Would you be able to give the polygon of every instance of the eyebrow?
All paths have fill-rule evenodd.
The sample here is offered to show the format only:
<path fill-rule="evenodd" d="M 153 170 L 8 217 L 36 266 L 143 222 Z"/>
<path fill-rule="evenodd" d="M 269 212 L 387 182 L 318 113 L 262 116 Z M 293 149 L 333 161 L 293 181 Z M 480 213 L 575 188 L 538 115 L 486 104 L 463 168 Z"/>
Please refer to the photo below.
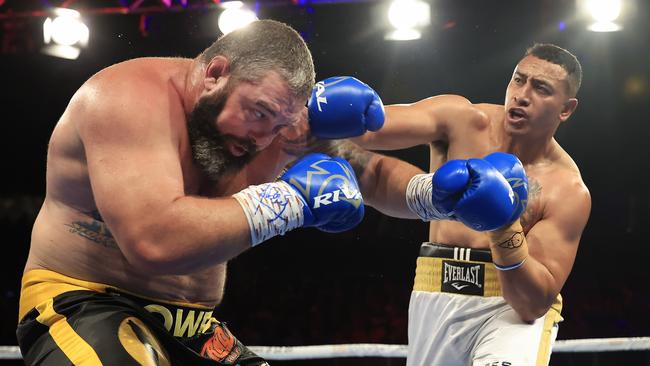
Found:
<path fill-rule="evenodd" d="M 534 77 L 530 79 L 535 83 L 540 84 L 549 88 L 554 89 L 552 85 L 547 81 L 539 78 Z M 528 75 L 525 74 L 518 71 L 513 72 L 519 77 L 528 78 Z"/>

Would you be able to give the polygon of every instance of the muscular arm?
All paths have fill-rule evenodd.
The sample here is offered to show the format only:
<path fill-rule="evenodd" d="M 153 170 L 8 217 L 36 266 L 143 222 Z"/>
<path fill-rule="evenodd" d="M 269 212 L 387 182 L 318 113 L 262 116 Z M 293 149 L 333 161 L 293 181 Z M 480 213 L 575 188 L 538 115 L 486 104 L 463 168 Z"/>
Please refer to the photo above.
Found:
<path fill-rule="evenodd" d="M 298 157 L 311 152 L 319 152 L 340 157 L 348 161 L 355 171 L 365 203 L 387 215 L 400 218 L 418 218 L 407 208 L 405 195 L 407 186 L 410 180 L 414 175 L 424 173 L 421 169 L 401 160 L 372 152 L 364 149 L 349 140 L 331 140 L 319 139 L 311 135 L 306 119 L 299 124 L 284 131 L 278 136 L 277 141 L 281 157 L 277 160 L 291 164 Z"/>
<path fill-rule="evenodd" d="M 357 176 L 365 203 L 385 214 L 394 217 L 416 219 L 416 215 L 410 211 L 406 204 L 406 188 L 411 178 L 415 175 L 424 173 L 421 169 L 401 160 L 368 151 L 349 141 L 343 140 L 337 140 L 329 143 L 325 149 L 327 153 L 344 158 L 351 164 Z"/>
<path fill-rule="evenodd" d="M 525 237 L 529 247 L 529 255 L 523 266 L 517 269 L 508 271 L 499 271 L 499 277 L 505 299 L 511 305 L 524 321 L 533 321 L 546 313 L 562 288 L 572 268 L 582 232 L 586 224 L 590 211 L 591 203 L 588 191 L 582 184 L 575 184 L 561 197 L 557 197 L 552 201 L 547 203 L 547 215 L 532 227 Z"/>
<path fill-rule="evenodd" d="M 415 103 L 409 104 L 389 105 L 385 107 L 386 116 L 384 125 L 378 132 L 370 132 L 351 140 L 366 149 L 379 150 L 390 150 L 401 149 L 437 141 L 448 141 L 452 128 L 458 130 L 462 126 L 478 123 L 485 123 L 485 116 L 465 98 L 457 95 L 442 95 L 424 99 Z"/>
<path fill-rule="evenodd" d="M 231 197 L 212 199 L 186 196 L 179 152 L 180 135 L 184 129 L 173 123 L 184 123 L 182 107 L 170 105 L 169 99 L 175 98 L 162 93 L 149 93 L 148 85 L 138 85 L 137 80 L 132 82 L 129 89 L 116 80 L 113 86 L 122 93 L 100 88 L 88 94 L 76 109 L 74 118 L 78 121 L 78 131 L 84 145 L 89 175 L 96 205 L 115 238 L 122 253 L 131 264 L 151 273 L 166 274 L 180 274 L 192 272 L 226 261 L 250 247 L 250 234 L 246 218 L 239 204 Z M 149 95 L 145 99 L 128 93 L 126 89 Z"/>

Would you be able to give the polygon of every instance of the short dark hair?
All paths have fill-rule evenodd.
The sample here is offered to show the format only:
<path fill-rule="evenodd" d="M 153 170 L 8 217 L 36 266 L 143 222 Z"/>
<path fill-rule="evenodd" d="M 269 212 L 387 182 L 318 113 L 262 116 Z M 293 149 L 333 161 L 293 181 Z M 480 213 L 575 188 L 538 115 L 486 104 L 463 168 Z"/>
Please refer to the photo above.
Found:
<path fill-rule="evenodd" d="M 260 20 L 222 36 L 198 56 L 199 60 L 206 63 L 216 56 L 220 55 L 226 57 L 230 63 L 229 70 L 235 79 L 241 80 L 256 81 L 262 78 L 270 71 L 277 71 L 287 82 L 290 90 L 295 96 L 306 97 L 310 94 L 315 81 L 315 73 L 311 53 L 301 36 L 291 27 L 281 22 L 270 20 Z"/>
<path fill-rule="evenodd" d="M 575 97 L 581 85 L 582 77 L 582 67 L 575 55 L 565 49 L 553 44 L 543 43 L 537 43 L 527 49 L 524 57 L 531 55 L 533 56 L 561 66 L 567 72 L 568 92 L 572 97 Z"/>

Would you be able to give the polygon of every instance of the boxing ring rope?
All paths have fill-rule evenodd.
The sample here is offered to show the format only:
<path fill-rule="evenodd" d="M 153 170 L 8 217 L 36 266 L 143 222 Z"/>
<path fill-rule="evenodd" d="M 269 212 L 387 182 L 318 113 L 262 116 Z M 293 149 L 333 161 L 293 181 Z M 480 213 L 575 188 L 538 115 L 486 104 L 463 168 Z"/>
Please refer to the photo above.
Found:
<path fill-rule="evenodd" d="M 407 345 L 377 344 L 337 344 L 331 345 L 296 346 L 287 347 L 277 346 L 249 346 L 252 351 L 269 360 L 295 360 L 341 358 L 362 357 L 397 358 L 405 358 L 407 353 Z M 553 347 L 553 353 L 598 352 L 625 351 L 641 351 L 650 350 L 650 337 L 632 337 L 630 338 L 604 338 L 561 340 L 556 341 Z M 22 359 L 18 346 L 0 346 L 0 359 Z"/>

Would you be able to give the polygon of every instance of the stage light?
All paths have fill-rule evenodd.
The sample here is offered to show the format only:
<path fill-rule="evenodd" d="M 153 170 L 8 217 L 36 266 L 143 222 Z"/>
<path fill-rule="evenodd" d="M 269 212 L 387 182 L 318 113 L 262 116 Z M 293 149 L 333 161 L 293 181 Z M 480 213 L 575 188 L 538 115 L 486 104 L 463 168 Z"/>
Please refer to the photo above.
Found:
<path fill-rule="evenodd" d="M 256 13 L 245 7 L 241 1 L 229 1 L 221 4 L 224 10 L 220 15 L 218 19 L 218 25 L 220 30 L 224 35 L 236 29 L 241 28 L 258 19 Z"/>
<path fill-rule="evenodd" d="M 594 22 L 588 26 L 588 29 L 595 32 L 608 32 L 617 31 L 623 28 L 615 21 L 620 16 L 622 5 L 621 0 L 586 0 L 584 3 L 585 8 L 593 18 Z"/>
<path fill-rule="evenodd" d="M 395 28 L 386 34 L 386 39 L 395 40 L 408 40 L 419 39 L 421 36 L 420 28 L 430 25 L 430 7 L 428 3 L 420 0 L 394 0 L 390 5 L 388 12 L 388 21 Z"/>
<path fill-rule="evenodd" d="M 621 0 L 589 0 L 586 5 L 590 13 L 596 22 L 612 22 L 618 18 L 620 14 L 621 10 Z"/>
<path fill-rule="evenodd" d="M 622 28 L 619 24 L 612 22 L 594 22 L 587 27 L 588 30 L 595 32 L 612 32 L 621 30 Z"/>
<path fill-rule="evenodd" d="M 43 27 L 44 42 L 45 46 L 42 51 L 47 54 L 58 57 L 70 59 L 75 59 L 79 56 L 81 49 L 87 47 L 89 36 L 89 28 L 82 22 L 80 13 L 72 9 L 56 8 L 52 10 L 52 16 L 47 18 L 44 22 Z"/>

